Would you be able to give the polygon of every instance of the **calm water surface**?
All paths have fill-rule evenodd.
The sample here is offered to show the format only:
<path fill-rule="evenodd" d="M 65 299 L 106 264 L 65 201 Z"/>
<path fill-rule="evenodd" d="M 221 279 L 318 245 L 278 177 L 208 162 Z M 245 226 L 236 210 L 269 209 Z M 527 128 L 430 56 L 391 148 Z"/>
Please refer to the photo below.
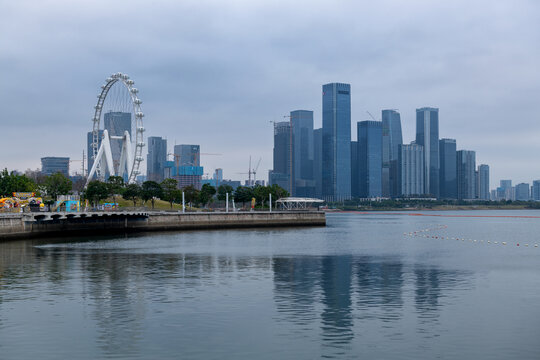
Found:
<path fill-rule="evenodd" d="M 540 215 L 539 211 L 424 212 L 429 215 L 488 215 L 535 216 L 539 218 L 416 216 L 393 214 L 329 214 L 327 228 L 303 228 L 165 233 L 113 238 L 81 238 L 0 243 L 0 359 L 97 359 L 101 358 L 128 359 L 308 359 L 321 358 L 416 359 L 540 359 Z"/>

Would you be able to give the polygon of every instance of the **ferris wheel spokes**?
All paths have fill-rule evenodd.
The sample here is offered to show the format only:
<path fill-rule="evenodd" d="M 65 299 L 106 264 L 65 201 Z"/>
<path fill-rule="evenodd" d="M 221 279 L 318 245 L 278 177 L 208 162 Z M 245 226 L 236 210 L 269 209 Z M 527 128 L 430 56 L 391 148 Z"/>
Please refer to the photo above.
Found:
<path fill-rule="evenodd" d="M 138 96 L 139 90 L 134 87 L 134 82 L 127 74 L 115 73 L 106 79 L 106 83 L 102 86 L 95 109 L 94 117 L 92 119 L 93 123 L 92 140 L 92 158 L 94 161 L 92 168 L 89 173 L 87 183 L 95 176 L 101 180 L 105 180 L 105 169 L 110 176 L 114 176 L 117 172 L 120 177 L 126 178 L 128 183 L 134 183 L 139 172 L 140 164 L 143 160 L 142 151 L 145 145 L 143 136 L 145 130 L 143 124 L 144 113 L 140 110 L 142 102 Z M 102 111 L 108 94 L 115 83 L 125 86 L 134 116 L 132 127 L 135 136 L 126 130 L 122 136 L 113 136 L 118 134 L 110 135 L 107 129 L 101 129 L 100 125 Z M 120 159 L 114 159 L 112 154 L 111 145 L 111 140 L 119 140 L 122 142 L 121 147 Z M 118 162 L 116 168 L 116 172 L 114 161 Z M 131 143 L 133 138 L 134 144 Z"/>

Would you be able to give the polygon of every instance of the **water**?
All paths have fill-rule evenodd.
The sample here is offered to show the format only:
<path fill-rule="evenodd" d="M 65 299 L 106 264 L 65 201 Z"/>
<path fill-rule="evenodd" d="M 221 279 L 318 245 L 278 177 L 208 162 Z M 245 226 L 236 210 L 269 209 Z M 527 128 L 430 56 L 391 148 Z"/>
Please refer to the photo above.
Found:
<path fill-rule="evenodd" d="M 312 359 L 316 358 L 421 359 L 540 359 L 540 246 L 540 218 L 407 216 L 398 214 L 328 214 L 327 228 L 299 228 L 166 233 L 110 238 L 66 239 L 0 243 L 0 359 L 96 359 L 100 358 L 129 359 Z M 470 211 L 466 212 L 428 212 L 423 214 L 540 216 L 540 211 Z"/>

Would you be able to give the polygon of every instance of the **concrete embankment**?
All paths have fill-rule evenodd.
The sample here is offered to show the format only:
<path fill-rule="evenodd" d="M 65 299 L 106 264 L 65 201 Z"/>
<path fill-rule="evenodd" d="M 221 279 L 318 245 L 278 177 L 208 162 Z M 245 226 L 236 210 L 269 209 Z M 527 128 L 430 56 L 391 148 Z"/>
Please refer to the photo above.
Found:
<path fill-rule="evenodd" d="M 221 213 L 217 212 L 180 213 L 164 212 L 127 211 L 125 212 L 97 212 L 75 213 L 40 213 L 0 214 L 0 240 L 56 236 L 88 236 L 101 234 L 158 231 L 170 231 L 262 227 L 309 226 L 326 226 L 325 213 L 316 211 L 251 212 Z"/>

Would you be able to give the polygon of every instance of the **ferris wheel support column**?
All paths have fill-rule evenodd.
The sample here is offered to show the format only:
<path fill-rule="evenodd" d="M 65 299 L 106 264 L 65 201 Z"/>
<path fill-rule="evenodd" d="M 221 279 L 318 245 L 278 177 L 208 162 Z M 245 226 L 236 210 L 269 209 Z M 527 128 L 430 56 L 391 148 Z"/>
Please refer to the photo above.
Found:
<path fill-rule="evenodd" d="M 105 162 L 110 176 L 114 176 L 115 172 L 113 162 L 112 154 L 108 132 L 107 130 L 103 130 L 103 136 L 102 141 L 94 161 L 91 171 L 89 172 L 86 185 L 90 182 L 96 172 L 97 167 L 100 166 L 101 169 L 103 169 L 103 162 Z M 101 175 L 103 181 L 104 176 L 104 172 Z"/>
<path fill-rule="evenodd" d="M 132 151 L 131 142 L 131 138 L 128 131 L 125 131 L 122 140 L 122 147 L 119 166 L 118 172 L 118 176 L 123 178 L 126 171 L 128 175 L 132 173 L 133 158 Z"/>

